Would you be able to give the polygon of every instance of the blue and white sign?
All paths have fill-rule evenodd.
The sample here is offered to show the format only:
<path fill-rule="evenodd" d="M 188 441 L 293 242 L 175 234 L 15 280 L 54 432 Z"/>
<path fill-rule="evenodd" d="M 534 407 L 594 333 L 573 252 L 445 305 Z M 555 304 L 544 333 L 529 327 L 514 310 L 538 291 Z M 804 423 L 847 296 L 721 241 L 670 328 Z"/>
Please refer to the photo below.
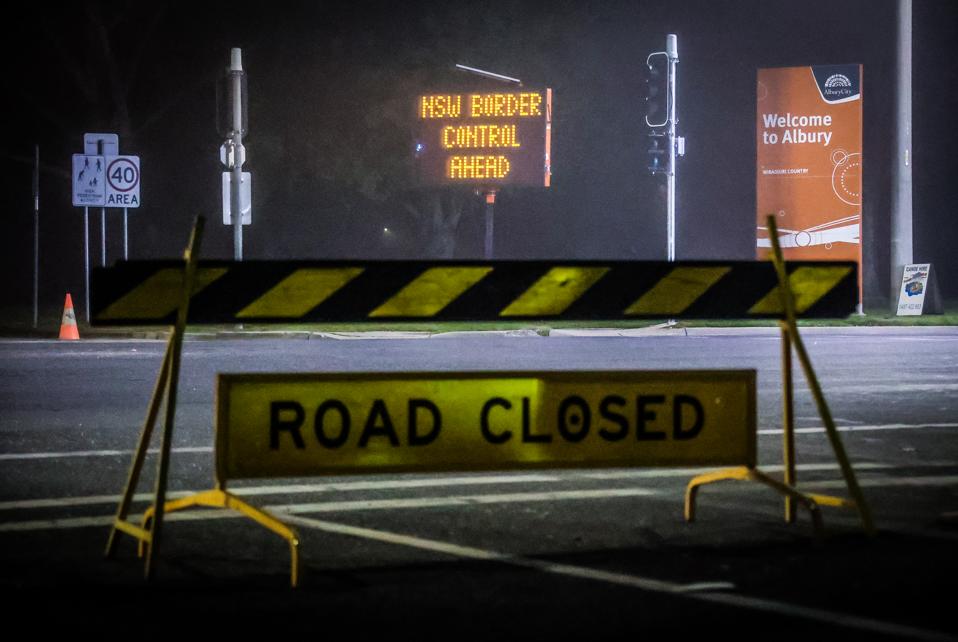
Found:
<path fill-rule="evenodd" d="M 72 178 L 73 185 L 72 202 L 74 206 L 79 207 L 104 206 L 106 201 L 106 173 L 105 157 L 96 155 L 74 154 Z"/>
<path fill-rule="evenodd" d="M 931 265 L 927 264 L 910 264 L 904 266 L 901 288 L 900 289 L 897 316 L 922 315 Z"/>

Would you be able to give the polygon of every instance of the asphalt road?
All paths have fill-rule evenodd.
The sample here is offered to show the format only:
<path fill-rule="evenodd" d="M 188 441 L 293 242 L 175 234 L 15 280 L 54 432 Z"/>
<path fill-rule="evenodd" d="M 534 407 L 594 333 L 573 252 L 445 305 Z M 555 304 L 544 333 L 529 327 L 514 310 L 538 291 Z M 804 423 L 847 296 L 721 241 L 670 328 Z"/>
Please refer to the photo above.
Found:
<path fill-rule="evenodd" d="M 102 560 L 102 549 L 164 350 L 161 341 L 0 342 L 0 565 L 5 617 L 30 623 L 34 630 L 105 630 L 115 625 L 179 632 L 212 625 L 233 632 L 300 632 L 377 639 L 633 639 L 644 634 L 685 638 L 694 632 L 760 635 L 791 639 L 957 639 L 958 625 L 952 609 L 958 535 L 958 333 L 955 329 L 811 329 L 803 335 L 879 528 L 876 538 L 865 537 L 853 511 L 825 508 L 826 541 L 816 542 L 807 514 L 785 526 L 779 496 L 754 483 L 728 482 L 702 490 L 696 523 L 682 520 L 682 492 L 694 471 L 668 468 L 387 475 L 236 482 L 237 493 L 293 522 L 301 534 L 304 572 L 300 589 L 287 588 L 288 553 L 282 540 L 226 512 L 203 509 L 171 515 L 155 582 L 143 583 L 132 540 L 125 539 L 115 560 Z M 751 368 L 758 371 L 759 466 L 779 476 L 781 457 L 780 345 L 777 333 L 758 329 L 743 331 L 669 331 L 640 336 L 513 336 L 466 334 L 415 340 L 279 340 L 187 341 L 184 348 L 170 486 L 175 493 L 210 488 L 212 478 L 213 381 L 217 372 L 317 371 L 584 370 Z M 796 412 L 800 487 L 844 496 L 844 483 L 803 378 L 797 373 Z M 152 457 L 134 511 L 145 509 L 152 475 Z"/>

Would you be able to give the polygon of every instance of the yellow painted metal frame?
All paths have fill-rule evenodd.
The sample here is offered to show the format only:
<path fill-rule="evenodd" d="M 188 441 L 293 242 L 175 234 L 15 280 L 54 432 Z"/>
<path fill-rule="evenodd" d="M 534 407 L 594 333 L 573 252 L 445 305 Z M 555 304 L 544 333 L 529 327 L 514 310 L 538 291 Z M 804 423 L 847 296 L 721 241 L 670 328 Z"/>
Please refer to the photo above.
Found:
<path fill-rule="evenodd" d="M 180 302 L 177 319 L 167 345 L 163 361 L 157 379 L 123 494 L 119 503 L 113 525 L 109 533 L 105 556 L 110 558 L 116 551 L 118 532 L 133 536 L 141 545 L 148 542 L 149 546 L 144 571 L 146 579 L 152 579 L 154 568 L 154 557 L 160 546 L 162 524 L 175 413 L 180 357 L 190 298 L 193 288 L 205 219 L 197 216 L 184 257 L 186 263 Z M 128 521 L 129 511 L 146 456 L 160 408 L 165 401 L 166 409 L 154 494 L 154 505 L 160 507 L 150 529 L 142 528 Z"/>
<path fill-rule="evenodd" d="M 165 502 L 162 512 L 168 513 L 196 506 L 229 509 L 249 518 L 288 541 L 291 557 L 290 584 L 295 588 L 298 584 L 300 572 L 299 547 L 299 538 L 296 531 L 268 512 L 250 505 L 220 486 L 213 489 L 178 499 Z M 157 504 L 148 508 L 142 517 L 142 530 L 148 532 L 155 516 Z M 148 549 L 149 545 L 147 540 L 140 539 L 137 552 L 141 558 Z"/>
<path fill-rule="evenodd" d="M 235 510 L 282 537 L 288 542 L 291 553 L 291 585 L 296 587 L 299 576 L 299 538 L 296 531 L 265 511 L 248 504 L 226 490 L 224 481 L 218 479 L 216 488 L 180 499 L 165 501 L 175 414 L 180 358 L 190 299 L 195 284 L 197 263 L 205 221 L 203 217 L 197 217 L 184 258 L 186 262 L 177 319 L 168 342 L 124 490 L 107 541 L 105 556 L 110 558 L 115 554 L 118 542 L 117 535 L 123 533 L 137 540 L 139 557 L 145 557 L 144 573 L 145 579 L 152 579 L 160 545 L 162 527 L 165 514 L 194 506 L 202 506 Z M 165 400 L 166 410 L 153 502 L 144 513 L 141 526 L 128 521 L 129 512 L 161 407 Z"/>
<path fill-rule="evenodd" d="M 810 511 L 816 534 L 822 533 L 822 521 L 819 506 L 854 508 L 858 513 L 864 530 L 869 536 L 876 533 L 869 508 L 857 480 L 797 327 L 794 298 L 790 286 L 783 255 L 779 244 L 775 216 L 770 214 L 767 225 L 773 250 L 772 259 L 777 273 L 785 318 L 779 322 L 782 336 L 783 400 L 783 443 L 784 481 L 780 482 L 754 467 L 741 467 L 719 470 L 695 476 L 688 484 L 685 497 L 685 517 L 688 522 L 694 521 L 697 492 L 701 486 L 729 479 L 755 481 L 771 487 L 785 497 L 785 521 L 792 524 L 795 520 L 795 502 L 801 503 Z M 798 357 L 844 479 L 851 499 L 798 491 L 795 487 L 797 479 L 795 465 L 792 355 L 793 347 Z"/>

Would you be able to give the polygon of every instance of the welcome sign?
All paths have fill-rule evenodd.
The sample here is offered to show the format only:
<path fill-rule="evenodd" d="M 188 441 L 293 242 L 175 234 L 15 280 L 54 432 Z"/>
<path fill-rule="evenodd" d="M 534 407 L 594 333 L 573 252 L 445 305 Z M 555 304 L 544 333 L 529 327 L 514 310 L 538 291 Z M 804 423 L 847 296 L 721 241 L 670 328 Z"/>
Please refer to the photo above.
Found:
<path fill-rule="evenodd" d="M 862 263 L 862 65 L 851 64 L 762 69 L 758 70 L 756 139 L 757 257 L 762 260 L 769 256 L 772 247 L 764 221 L 769 214 L 777 215 L 779 243 L 787 260 L 850 260 Z M 861 272 L 859 268 L 859 301 L 861 297 Z"/>

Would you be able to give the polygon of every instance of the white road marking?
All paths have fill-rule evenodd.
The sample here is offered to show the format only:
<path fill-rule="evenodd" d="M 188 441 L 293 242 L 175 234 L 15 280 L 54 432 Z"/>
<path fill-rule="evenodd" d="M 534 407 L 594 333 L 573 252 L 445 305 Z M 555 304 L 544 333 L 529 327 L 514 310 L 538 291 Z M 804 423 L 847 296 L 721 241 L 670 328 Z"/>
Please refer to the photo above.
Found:
<path fill-rule="evenodd" d="M 266 510 L 295 514 L 454 507 L 500 504 L 575 501 L 591 499 L 613 499 L 668 494 L 668 490 L 639 487 L 588 489 L 560 491 L 501 493 L 382 499 L 365 499 L 267 505 Z M 0 532 L 69 529 L 112 524 L 112 516 L 73 517 L 0 523 Z M 958 475 L 933 475 L 929 476 L 865 478 L 858 481 L 862 487 L 938 487 L 958 484 Z M 110 496 L 91 496 L 93 497 L 29 500 L 4 502 L 0 507 L 7 510 L 68 507 L 119 500 Z M 308 486 L 268 486 L 254 488 L 252 493 L 243 493 L 241 488 L 231 492 L 242 495 L 286 494 L 290 489 L 300 492 L 311 492 Z M 845 488 L 844 480 L 819 480 L 799 487 L 814 489 Z M 205 510 L 188 513 L 172 512 L 169 519 L 204 519 L 204 515 L 215 515 L 216 511 Z M 411 486 L 395 482 L 382 488 L 406 488 L 420 486 L 448 486 L 440 480 L 432 484 L 419 484 L 422 480 L 411 480 Z M 529 479 L 518 477 L 506 482 L 489 477 L 489 483 L 521 483 Z M 180 491 L 169 495 L 170 500 L 190 493 Z M 143 494 L 137 496 L 139 500 L 149 501 L 151 496 Z M 760 485 L 736 487 L 760 489 Z M 367 484 L 359 481 L 359 486 Z M 533 480 L 543 481 L 541 477 Z"/>
<path fill-rule="evenodd" d="M 945 486 L 958 485 L 958 475 L 940 475 L 938 476 L 906 477 L 884 477 L 871 479 L 867 478 L 859 479 L 859 485 L 863 487 L 904 487 Z M 814 481 L 799 485 L 799 490 L 831 489 L 836 488 L 846 488 L 844 480 L 824 480 L 822 481 Z"/>
<path fill-rule="evenodd" d="M 910 424 L 901 423 L 841 426 L 837 426 L 838 432 L 858 432 L 925 429 L 950 428 L 958 428 L 958 423 L 949 423 L 932 423 Z M 824 433 L 826 429 L 822 426 L 813 427 L 795 428 L 795 434 L 801 434 Z M 764 429 L 758 430 L 758 435 L 779 435 L 783 434 L 783 429 L 778 428 L 776 429 Z"/>
<path fill-rule="evenodd" d="M 231 493 L 242 497 L 318 493 L 340 491 L 345 492 L 375 490 L 394 490 L 444 487 L 556 482 L 562 479 L 553 475 L 529 474 L 527 475 L 490 475 L 463 477 L 448 477 L 381 480 L 369 480 L 307 484 L 236 487 L 228 488 Z M 120 501 L 121 495 L 99 495 L 75 497 L 19 500 L 0 502 L 0 510 L 16 510 L 73 507 L 101 504 L 115 504 Z M 175 499 L 195 493 L 197 491 L 185 490 L 167 492 L 168 499 Z M 153 493 L 139 493 L 134 496 L 134 502 L 152 502 Z"/>
<path fill-rule="evenodd" d="M 113 525 L 114 515 L 102 516 L 79 517 L 18 522 L 0 523 L 0 533 L 7 532 L 24 532 L 48 530 L 70 530 L 79 528 L 100 527 L 107 527 Z M 207 509 L 200 511 L 172 513 L 164 517 L 164 523 L 171 521 L 201 521 L 219 519 L 228 519 L 241 518 L 241 514 L 223 509 Z M 141 523 L 142 514 L 130 514 L 127 519 L 133 523 Z"/>
<path fill-rule="evenodd" d="M 715 470 L 716 466 L 709 467 L 657 469 L 615 470 L 589 472 L 577 472 L 572 474 L 576 476 L 590 479 L 605 480 L 647 478 L 666 478 L 694 476 L 704 472 Z M 798 464 L 795 469 L 800 472 L 808 472 L 834 470 L 840 470 L 839 463 L 818 463 L 816 464 Z M 895 469 L 896 465 L 864 462 L 855 465 L 855 470 L 874 470 Z M 760 469 L 765 472 L 780 472 L 784 470 L 784 465 L 761 465 Z M 945 462 L 934 465 L 946 466 L 951 465 L 958 466 L 958 461 L 953 464 Z M 931 463 L 923 462 L 921 466 L 931 466 Z"/>
<path fill-rule="evenodd" d="M 387 531 L 309 518 L 284 513 L 283 518 L 291 524 L 325 532 L 362 538 L 470 559 L 499 562 L 556 574 L 607 582 L 651 591 L 681 594 L 704 590 L 725 590 L 734 588 L 733 584 L 726 582 L 701 582 L 683 584 L 564 564 L 557 564 L 489 550 Z"/>
<path fill-rule="evenodd" d="M 825 393 L 851 393 L 855 394 L 866 393 L 889 393 L 905 398 L 905 393 L 916 392 L 951 392 L 958 391 L 958 383 L 893 383 L 871 384 L 864 383 L 856 384 L 830 384 L 826 382 L 822 384 Z"/>
<path fill-rule="evenodd" d="M 0 462 L 9 461 L 52 459 L 78 457 L 108 457 L 129 456 L 133 455 L 134 450 L 120 450 L 107 449 L 99 450 L 20 453 L 0 453 Z M 927 429 L 948 428 L 958 428 L 958 423 L 948 422 L 944 423 L 929 423 L 913 424 L 899 423 L 841 426 L 837 427 L 839 432 L 876 431 Z M 213 446 L 189 447 L 173 448 L 172 453 L 213 453 Z M 825 433 L 825 428 L 821 426 L 794 429 L 797 434 Z M 781 435 L 783 431 L 780 427 L 757 430 L 758 435 Z M 156 454 L 158 449 L 149 449 L 149 454 Z"/>
<path fill-rule="evenodd" d="M 733 606 L 774 613 L 792 617 L 822 622 L 827 624 L 876 633 L 883 637 L 890 635 L 929 641 L 954 641 L 956 637 L 941 632 L 913 627 L 844 613 L 809 607 L 772 600 L 728 593 L 704 593 L 688 595 L 690 598 L 726 606 Z"/>
<path fill-rule="evenodd" d="M 347 512 L 369 510 L 386 510 L 491 504 L 558 501 L 646 496 L 656 494 L 656 490 L 645 488 L 610 489 L 500 494 L 487 494 L 416 498 L 401 498 L 385 500 L 367 500 L 316 502 L 300 504 L 265 505 L 265 510 L 292 514 L 326 512 Z M 44 530 L 58 530 L 110 525 L 113 519 L 113 515 L 0 523 L 0 532 Z M 168 520 L 202 520 L 207 515 L 219 518 L 233 513 L 220 510 L 204 510 L 185 513 L 177 512 L 169 514 Z M 139 516 L 129 517 L 129 521 L 139 521 Z"/>
<path fill-rule="evenodd" d="M 322 502 L 292 505 L 266 506 L 267 510 L 281 511 L 290 514 L 368 510 L 445 507 L 497 504 L 580 500 L 647 496 L 657 494 L 656 490 L 645 488 L 623 488 L 619 489 L 607 489 L 491 494 L 412 498 L 342 501 L 338 502 Z"/>
<path fill-rule="evenodd" d="M 429 488 L 447 488 L 461 486 L 481 486 L 572 482 L 578 479 L 599 480 L 660 479 L 691 477 L 713 468 L 677 468 L 673 469 L 628 469 L 593 471 L 565 471 L 559 474 L 524 474 L 506 475 L 484 474 L 456 477 L 436 477 L 405 479 L 371 479 L 351 481 L 336 481 L 311 484 L 271 484 L 258 486 L 230 487 L 230 492 L 241 497 L 380 490 L 384 491 Z M 0 502 L 0 511 L 65 508 L 119 503 L 120 495 L 93 495 L 86 496 L 14 500 Z M 951 476 L 919 476 L 906 478 L 884 477 L 874 481 L 864 477 L 863 485 L 889 486 L 904 485 L 946 485 Z M 815 472 L 840 470 L 838 463 L 797 464 L 797 472 Z M 900 466 L 889 464 L 863 462 L 854 465 L 856 472 L 894 470 Z M 923 469 L 939 467 L 958 467 L 958 461 L 927 461 L 920 464 Z M 174 499 L 193 494 L 195 490 L 168 491 L 167 498 Z M 839 480 L 812 482 L 822 487 L 844 487 L 844 482 Z M 136 493 L 133 502 L 152 502 L 153 493 Z M 774 473 L 783 471 L 782 465 L 760 466 L 764 472 Z"/>
<path fill-rule="evenodd" d="M 954 640 L 942 633 L 879 620 L 772 600 L 716 591 L 735 590 L 735 585 L 727 582 L 696 582 L 686 584 L 568 564 L 561 564 L 409 535 L 292 515 L 283 515 L 284 519 L 294 525 L 334 534 L 349 536 L 476 560 L 497 562 L 509 565 L 532 569 L 551 574 L 613 584 L 653 592 L 671 594 L 722 605 L 768 612 L 860 630 L 884 634 L 902 635 L 923 640 Z"/>
<path fill-rule="evenodd" d="M 83 451 L 40 452 L 34 453 L 0 453 L 0 461 L 35 460 L 86 457 L 106 457 L 129 456 L 134 454 L 134 450 L 89 450 Z M 210 446 L 201 446 L 199 447 L 188 447 L 172 448 L 172 452 L 176 454 L 197 453 L 211 453 L 214 449 Z M 160 450 L 156 448 L 148 449 L 148 454 L 156 454 Z"/>

